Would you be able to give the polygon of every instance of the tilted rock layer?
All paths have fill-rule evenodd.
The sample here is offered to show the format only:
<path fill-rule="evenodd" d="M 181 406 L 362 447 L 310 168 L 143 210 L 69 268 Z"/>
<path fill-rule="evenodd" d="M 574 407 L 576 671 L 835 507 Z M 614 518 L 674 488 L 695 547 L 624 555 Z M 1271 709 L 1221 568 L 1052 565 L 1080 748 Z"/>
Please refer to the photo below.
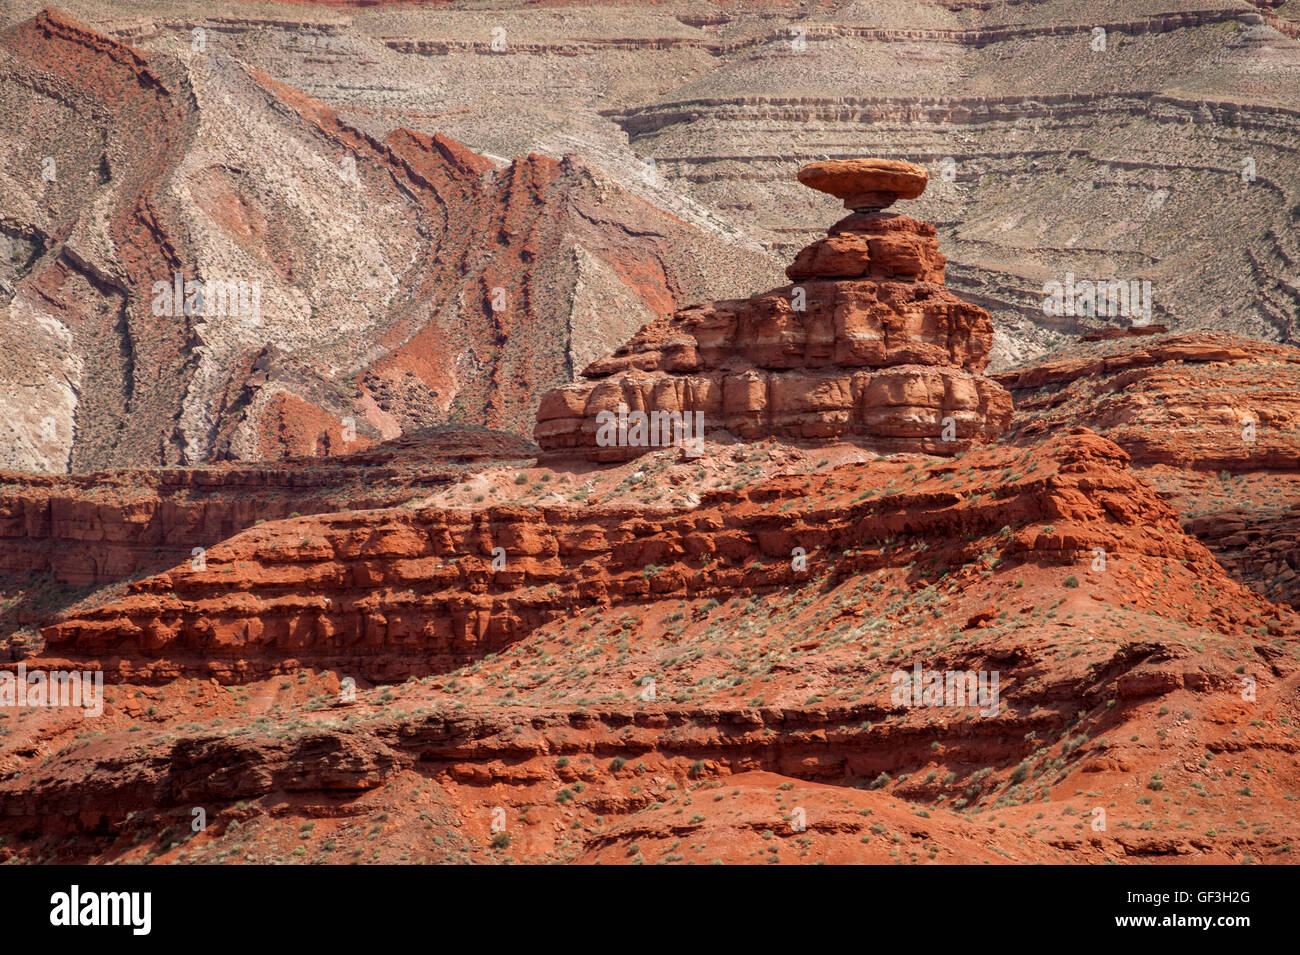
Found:
<path fill-rule="evenodd" d="M 531 426 L 540 396 L 653 318 L 718 286 L 696 267 L 704 260 L 743 290 L 776 272 L 767 255 L 701 230 L 644 202 L 579 155 L 484 156 L 431 128 L 372 123 L 346 115 L 234 56 L 224 40 L 211 56 L 130 46 L 54 8 L 0 29 L 0 387 L 0 469 L 65 472 L 351 453 L 359 442 L 379 442 L 432 427 L 477 422 L 523 435 Z M 188 310 L 158 293 L 177 280 L 247 291 L 238 309 L 215 294 Z"/>
<path fill-rule="evenodd" d="M 627 460 L 647 450 L 630 442 L 610 444 L 600 432 L 602 412 L 617 413 L 621 404 L 631 411 L 703 414 L 705 431 L 722 429 L 745 441 L 770 436 L 793 440 L 853 440 L 884 450 L 952 454 L 1004 432 L 1013 409 L 1009 393 L 983 375 L 992 341 L 992 325 L 985 310 L 954 297 L 944 286 L 944 260 L 932 225 L 899 214 L 853 213 L 832 226 L 827 236 L 803 249 L 786 271 L 794 283 L 742 300 L 726 300 L 680 309 L 670 319 L 651 321 L 613 355 L 590 364 L 582 375 L 589 381 L 556 389 L 542 398 L 534 438 L 546 451 L 576 453 L 596 461 Z"/>

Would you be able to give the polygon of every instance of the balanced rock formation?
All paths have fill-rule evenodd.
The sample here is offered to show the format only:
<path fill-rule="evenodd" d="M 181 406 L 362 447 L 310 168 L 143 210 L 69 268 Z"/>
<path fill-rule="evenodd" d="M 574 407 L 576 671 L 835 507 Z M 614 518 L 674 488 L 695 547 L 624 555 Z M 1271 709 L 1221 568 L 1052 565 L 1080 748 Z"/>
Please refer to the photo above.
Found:
<path fill-rule="evenodd" d="M 703 431 L 723 430 L 744 441 L 774 436 L 793 441 L 854 441 L 887 453 L 909 451 L 950 455 L 1000 435 L 1009 425 L 1013 402 L 1005 389 L 983 375 L 993 337 L 987 312 L 952 295 L 944 286 L 944 261 L 932 224 L 880 211 L 897 199 L 919 197 L 929 179 L 923 168 L 882 159 L 817 162 L 800 170 L 800 182 L 843 199 L 855 211 L 831 227 L 826 237 L 801 250 L 786 271 L 793 283 L 743 300 L 728 300 L 687 307 L 644 326 L 628 343 L 584 369 L 585 381 L 555 389 L 542 398 L 534 438 L 546 452 L 581 455 L 593 461 L 628 460 L 656 446 L 697 441 Z"/>
<path fill-rule="evenodd" d="M 898 198 L 915 199 L 923 193 L 928 181 L 928 172 L 922 167 L 901 161 L 867 158 L 867 159 L 823 161 L 810 163 L 801 168 L 797 178 L 802 184 L 842 199 L 846 208 L 860 212 L 876 211 L 888 207 Z"/>

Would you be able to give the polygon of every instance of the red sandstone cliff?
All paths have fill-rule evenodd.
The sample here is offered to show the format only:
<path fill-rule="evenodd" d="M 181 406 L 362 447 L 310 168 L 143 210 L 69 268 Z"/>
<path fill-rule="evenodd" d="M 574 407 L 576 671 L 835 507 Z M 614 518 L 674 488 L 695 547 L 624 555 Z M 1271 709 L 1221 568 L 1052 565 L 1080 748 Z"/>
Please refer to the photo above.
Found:
<path fill-rule="evenodd" d="M 183 564 L 48 627 L 46 651 L 29 665 L 103 667 L 112 683 L 98 734 L 81 741 L 79 718 L 37 712 L 0 741 L 0 852 L 14 858 L 218 861 L 348 861 L 359 848 L 376 861 L 754 860 L 775 848 L 782 861 L 997 861 L 1234 861 L 1241 852 L 1278 860 L 1295 827 L 1266 780 L 1248 800 L 1225 772 L 1267 759 L 1289 786 L 1291 742 L 1278 718 L 1293 719 L 1295 618 L 1229 580 L 1111 441 L 1079 430 L 1030 448 L 995 446 L 949 460 L 875 461 L 768 478 L 676 508 L 623 496 L 607 504 L 427 506 L 269 521 L 209 550 L 204 570 Z M 1000 672 L 1004 681 L 998 718 L 904 708 L 891 701 L 889 672 L 914 665 Z M 1171 793 L 1206 791 L 1195 829 L 1161 827 L 1161 806 L 1113 806 L 1111 830 L 1079 834 L 1073 820 L 1155 773 Z M 704 463 L 638 462 L 667 484 L 713 464 Z M 180 834 L 194 805 L 209 811 L 205 832 Z M 1240 672 L 1258 682 L 1258 704 L 1240 702 Z M 355 703 L 339 693 L 343 676 L 361 679 Z M 803 834 L 789 823 L 795 806 L 809 819 Z M 1188 744 L 1180 728 L 1193 719 L 1198 739 Z M 1258 832 L 1230 828 L 1246 813 Z M 491 566 L 495 546 L 508 555 L 504 568 Z"/>

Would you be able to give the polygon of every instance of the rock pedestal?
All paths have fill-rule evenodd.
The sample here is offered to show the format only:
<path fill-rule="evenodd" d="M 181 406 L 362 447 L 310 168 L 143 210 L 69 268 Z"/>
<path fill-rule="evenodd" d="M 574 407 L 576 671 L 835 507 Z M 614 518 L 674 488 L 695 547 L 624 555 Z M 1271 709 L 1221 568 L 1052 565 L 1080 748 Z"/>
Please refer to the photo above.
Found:
<path fill-rule="evenodd" d="M 745 441 L 774 437 L 797 442 L 853 441 L 886 453 L 910 451 L 949 455 L 994 438 L 1008 428 L 1013 405 L 1008 392 L 983 374 L 992 340 L 992 325 L 985 310 L 960 300 L 944 287 L 944 260 L 931 224 L 880 210 L 899 198 L 916 198 L 928 180 L 922 168 L 879 159 L 813 163 L 799 172 L 802 183 L 840 197 L 856 211 L 830 227 L 827 236 L 801 250 L 786 271 L 793 283 L 746 299 L 689 306 L 643 327 L 628 343 L 583 370 L 584 381 L 550 391 L 540 403 L 534 440 L 547 452 L 580 454 L 593 461 L 626 461 L 672 441 L 672 422 L 689 413 L 701 413 L 705 435 L 722 430 Z M 638 429 L 613 424 L 638 412 L 661 423 Z"/>

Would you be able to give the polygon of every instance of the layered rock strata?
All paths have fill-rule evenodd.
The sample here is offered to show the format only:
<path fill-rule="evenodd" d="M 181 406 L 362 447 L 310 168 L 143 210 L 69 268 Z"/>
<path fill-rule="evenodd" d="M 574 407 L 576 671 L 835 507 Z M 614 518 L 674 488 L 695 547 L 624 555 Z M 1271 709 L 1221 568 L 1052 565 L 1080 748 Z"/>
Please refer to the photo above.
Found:
<path fill-rule="evenodd" d="M 429 429 L 340 457 L 283 459 L 274 466 L 224 466 L 106 471 L 80 475 L 35 475 L 0 471 L 0 584 L 34 575 L 50 575 L 56 582 L 76 588 L 108 584 L 139 573 L 160 571 L 257 523 L 303 514 L 396 506 L 462 479 L 467 471 L 497 463 L 531 459 L 536 450 L 520 437 L 484 429 Z"/>
<path fill-rule="evenodd" d="M 994 545 L 1000 561 L 1062 566 L 1081 563 L 1098 547 L 1140 564 L 1186 561 L 1209 579 L 1220 576 L 1207 551 L 1179 533 L 1176 516 L 1153 491 L 1126 472 L 1127 454 L 1089 431 L 1062 434 L 1031 455 L 1012 448 L 983 449 L 957 463 L 933 462 L 913 475 L 902 462 L 857 463 L 810 482 L 803 476 L 778 477 L 745 491 L 709 491 L 697 507 L 651 513 L 619 506 L 597 508 L 494 506 L 482 511 L 399 508 L 310 516 L 258 525 L 209 550 L 202 567 L 187 563 L 127 586 L 124 594 L 78 611 L 42 630 L 49 658 L 88 661 L 117 679 L 156 683 L 190 674 L 236 683 L 313 665 L 380 681 L 451 671 L 513 644 L 544 625 L 591 608 L 636 608 L 656 601 L 775 594 L 806 579 L 788 558 L 796 546 L 838 578 L 912 567 L 915 555 L 892 544 L 903 533 L 953 551 L 944 558 L 953 567 L 972 562 Z M 1241 625 L 1247 606 L 1239 601 L 1206 612 L 1227 631 Z M 503 569 L 492 562 L 498 546 L 509 556 Z"/>

